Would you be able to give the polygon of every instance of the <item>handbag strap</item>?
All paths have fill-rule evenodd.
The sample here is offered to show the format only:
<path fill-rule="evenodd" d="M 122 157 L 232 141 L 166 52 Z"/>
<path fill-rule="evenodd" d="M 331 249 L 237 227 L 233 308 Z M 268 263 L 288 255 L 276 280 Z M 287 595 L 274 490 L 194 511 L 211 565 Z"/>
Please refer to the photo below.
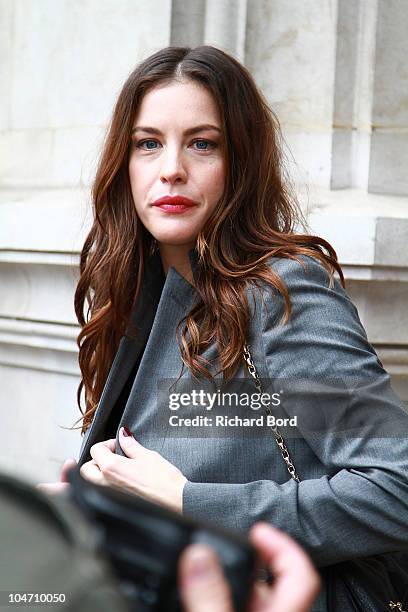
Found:
<path fill-rule="evenodd" d="M 288 449 L 282 436 L 279 431 L 278 427 L 270 425 L 272 431 L 277 445 L 290 475 L 292 479 L 299 483 L 300 479 L 297 473 L 293 462 L 290 457 Z M 255 385 L 259 393 L 262 394 L 262 386 L 248 345 L 244 343 L 243 353 L 244 359 L 246 363 L 248 371 L 254 380 Z M 266 411 L 268 415 L 272 416 L 270 408 L 266 406 Z"/>

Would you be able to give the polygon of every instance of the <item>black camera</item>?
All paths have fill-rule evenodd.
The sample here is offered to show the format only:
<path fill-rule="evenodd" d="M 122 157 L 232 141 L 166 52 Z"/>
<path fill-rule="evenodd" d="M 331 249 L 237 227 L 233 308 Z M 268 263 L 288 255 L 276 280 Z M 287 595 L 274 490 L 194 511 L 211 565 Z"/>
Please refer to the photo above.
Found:
<path fill-rule="evenodd" d="M 77 468 L 68 473 L 68 479 L 71 485 L 69 495 L 71 500 L 95 528 L 100 549 L 107 558 L 118 581 L 119 587 L 129 605 L 130 612 L 181 612 L 177 586 L 177 568 L 180 555 L 184 548 L 191 543 L 204 543 L 210 545 L 216 552 L 230 587 L 235 611 L 241 612 L 245 610 L 255 576 L 256 566 L 256 552 L 247 539 L 239 535 L 195 521 L 134 494 L 126 493 L 112 487 L 96 485 L 83 478 Z"/>

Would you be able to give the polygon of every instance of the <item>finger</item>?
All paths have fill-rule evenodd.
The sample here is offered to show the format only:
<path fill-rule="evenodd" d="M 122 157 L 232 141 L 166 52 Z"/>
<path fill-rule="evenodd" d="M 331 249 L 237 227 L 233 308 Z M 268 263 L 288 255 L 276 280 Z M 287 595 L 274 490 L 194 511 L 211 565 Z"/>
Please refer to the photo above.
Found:
<path fill-rule="evenodd" d="M 140 451 L 147 451 L 150 449 L 147 449 L 135 439 L 128 428 L 121 427 L 119 433 L 119 442 L 122 449 L 126 456 L 130 458 L 135 458 L 140 455 Z M 130 432 L 130 436 L 128 433 L 125 432 Z"/>
<path fill-rule="evenodd" d="M 283 609 L 287 612 L 304 612 L 309 611 L 320 589 L 320 579 L 310 560 L 302 549 L 290 538 L 285 534 L 265 523 L 254 526 L 250 533 L 250 538 L 271 569 L 275 577 L 275 581 L 271 589 L 259 589 L 256 612 L 268 612 Z"/>
<path fill-rule="evenodd" d="M 92 458 L 101 469 L 105 469 L 112 464 L 117 456 L 114 451 L 104 442 L 100 442 L 93 445 L 90 449 L 90 454 Z"/>
<path fill-rule="evenodd" d="M 80 473 L 82 477 L 95 484 L 103 484 L 101 485 L 107 484 L 105 479 L 98 466 L 94 461 L 90 461 L 83 464 L 80 469 Z"/>
<path fill-rule="evenodd" d="M 213 549 L 206 545 L 200 544 L 194 544 L 187 547 L 181 555 L 178 567 L 178 574 L 180 598 L 185 612 L 233 612 L 233 608 L 230 591 L 218 559 Z"/>
<path fill-rule="evenodd" d="M 259 612 L 266 612 L 283 609 L 287 612 L 305 612 L 309 610 L 320 589 L 320 581 L 317 573 L 310 559 L 298 544 L 288 536 L 282 532 L 265 523 L 258 523 L 251 530 L 249 536 L 251 541 L 256 547 L 261 556 L 271 569 L 275 577 L 275 582 L 269 591 L 269 595 L 262 604 L 259 599 Z"/>
<path fill-rule="evenodd" d="M 68 458 L 64 463 L 61 470 L 60 477 L 60 481 L 64 483 L 68 483 L 68 479 L 67 476 L 69 471 L 77 466 L 77 460 L 73 458 Z"/>
<path fill-rule="evenodd" d="M 267 610 L 266 605 L 270 596 L 270 588 L 266 584 L 262 583 L 255 582 L 250 597 L 247 608 L 251 612 L 261 612 Z"/>
<path fill-rule="evenodd" d="M 54 495 L 59 494 L 63 492 L 70 486 L 69 483 L 66 483 L 58 482 L 56 483 L 45 483 L 37 484 L 36 487 L 38 489 L 44 493 L 48 495 Z"/>
<path fill-rule="evenodd" d="M 107 483 L 112 484 L 119 482 L 121 482 L 124 471 L 126 474 L 128 467 L 127 463 L 129 458 L 118 455 L 109 450 L 105 444 L 102 442 L 91 447 L 90 452 L 92 458 L 90 463 L 97 468 L 99 472 L 101 472 L 104 479 Z"/>
<path fill-rule="evenodd" d="M 113 452 L 117 451 L 116 450 L 116 438 L 112 438 L 114 439 L 109 439 L 102 442 L 102 444 L 103 444 Z"/>

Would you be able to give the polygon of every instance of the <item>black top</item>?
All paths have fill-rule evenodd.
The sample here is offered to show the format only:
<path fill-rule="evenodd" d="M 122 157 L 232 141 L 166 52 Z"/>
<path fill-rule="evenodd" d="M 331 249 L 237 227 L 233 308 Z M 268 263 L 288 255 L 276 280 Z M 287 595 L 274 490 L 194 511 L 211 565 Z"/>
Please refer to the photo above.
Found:
<path fill-rule="evenodd" d="M 120 422 L 132 387 L 145 349 L 145 347 L 143 347 L 118 398 L 109 416 L 106 424 L 105 433 L 103 440 L 116 438 Z"/>

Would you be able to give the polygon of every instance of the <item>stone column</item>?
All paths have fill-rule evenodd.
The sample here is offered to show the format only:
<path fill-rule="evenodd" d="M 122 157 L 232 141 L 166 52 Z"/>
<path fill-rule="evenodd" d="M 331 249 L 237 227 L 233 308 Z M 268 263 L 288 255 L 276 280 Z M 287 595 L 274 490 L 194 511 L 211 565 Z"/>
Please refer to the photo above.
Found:
<path fill-rule="evenodd" d="M 248 0 L 247 15 L 246 64 L 277 114 L 283 128 L 285 137 L 290 149 L 291 171 L 297 183 L 302 184 L 311 182 L 320 187 L 329 188 L 331 179 L 331 158 L 337 18 L 337 0 L 316 0 L 312 2 L 272 0 Z"/>
<path fill-rule="evenodd" d="M 331 189 L 350 188 L 360 188 L 367 189 L 370 158 L 370 150 L 372 115 L 373 79 L 374 75 L 377 14 L 377 0 L 338 0 L 337 41 L 334 91 L 333 131 L 332 154 Z"/>
<path fill-rule="evenodd" d="M 370 192 L 408 196 L 408 33 L 408 6 L 406 0 L 380 0 L 378 10 L 372 119 L 373 129 L 371 144 L 369 183 L 368 188 Z"/>
<path fill-rule="evenodd" d="M 173 0 L 172 5 L 171 36 L 171 45 L 195 47 L 204 44 L 213 45 L 222 49 L 236 57 L 239 61 L 244 61 L 246 26 L 246 10 L 247 0 L 191 0 L 187 2 L 183 0 Z"/>
<path fill-rule="evenodd" d="M 246 20 L 247 0 L 237 0 L 233 2 L 229 0 L 207 0 L 206 8 L 205 29 L 205 44 L 218 46 L 235 57 L 241 62 L 245 61 Z"/>
<path fill-rule="evenodd" d="M 205 12 L 206 4 L 205 0 L 190 0 L 187 2 L 184 0 L 172 0 L 171 11 L 171 25 L 170 44 L 173 46 L 183 46 L 194 47 L 203 44 L 205 23 Z"/>

